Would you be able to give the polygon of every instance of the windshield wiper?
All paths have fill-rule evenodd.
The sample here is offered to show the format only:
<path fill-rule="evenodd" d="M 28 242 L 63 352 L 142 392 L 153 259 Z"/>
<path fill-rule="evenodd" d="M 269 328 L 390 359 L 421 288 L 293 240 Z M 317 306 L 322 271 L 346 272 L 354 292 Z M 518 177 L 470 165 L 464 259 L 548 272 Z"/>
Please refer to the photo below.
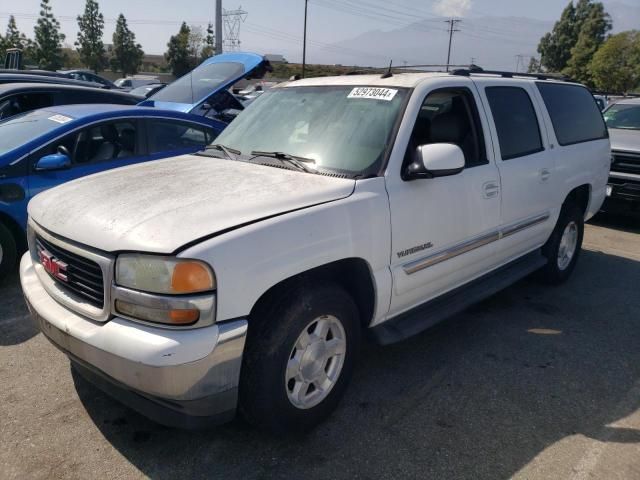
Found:
<path fill-rule="evenodd" d="M 228 158 L 232 160 L 237 160 L 236 156 L 242 153 L 238 150 L 234 149 L 221 144 L 210 144 L 205 147 L 204 151 L 211 150 L 218 150 L 223 152 L 226 156 Z"/>
<path fill-rule="evenodd" d="M 284 152 L 276 151 L 271 152 L 254 150 L 250 153 L 255 157 L 270 157 L 279 160 L 283 163 L 287 163 L 302 171 L 309 173 L 316 173 L 316 170 L 309 168 L 306 164 L 308 163 L 315 164 L 315 160 L 310 158 L 303 157 L 289 154 Z"/>

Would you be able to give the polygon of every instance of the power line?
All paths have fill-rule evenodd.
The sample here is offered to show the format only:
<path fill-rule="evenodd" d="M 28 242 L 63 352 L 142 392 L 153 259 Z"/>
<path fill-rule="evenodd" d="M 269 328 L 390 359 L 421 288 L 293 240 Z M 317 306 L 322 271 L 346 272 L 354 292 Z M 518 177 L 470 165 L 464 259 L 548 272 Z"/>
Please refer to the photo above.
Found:
<path fill-rule="evenodd" d="M 448 50 L 446 66 L 446 70 L 448 73 L 449 68 L 451 53 L 453 34 L 455 32 L 459 32 L 460 30 L 454 27 L 463 20 L 457 19 L 452 18 L 444 22 L 449 23 L 449 35 Z"/>

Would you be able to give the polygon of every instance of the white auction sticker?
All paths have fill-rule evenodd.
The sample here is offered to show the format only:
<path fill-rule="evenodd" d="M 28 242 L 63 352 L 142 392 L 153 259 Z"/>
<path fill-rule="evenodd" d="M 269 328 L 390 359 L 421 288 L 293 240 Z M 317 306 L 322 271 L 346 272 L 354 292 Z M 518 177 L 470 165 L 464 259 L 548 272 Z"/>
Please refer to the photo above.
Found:
<path fill-rule="evenodd" d="M 357 87 L 352 90 L 348 96 L 348 98 L 353 98 L 372 99 L 379 100 L 390 101 L 394 98 L 398 91 L 399 90 L 394 89 L 373 87 Z"/>
<path fill-rule="evenodd" d="M 50 120 L 61 124 L 62 124 L 66 123 L 72 120 L 72 118 L 59 114 L 57 114 L 47 118 Z"/>

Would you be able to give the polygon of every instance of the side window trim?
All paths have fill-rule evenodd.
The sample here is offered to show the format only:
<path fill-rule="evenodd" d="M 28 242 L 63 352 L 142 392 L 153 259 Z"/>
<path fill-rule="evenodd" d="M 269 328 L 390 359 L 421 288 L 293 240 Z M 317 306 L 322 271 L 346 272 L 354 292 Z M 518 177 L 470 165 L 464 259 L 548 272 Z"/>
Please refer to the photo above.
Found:
<path fill-rule="evenodd" d="M 542 152 L 546 150 L 541 128 L 544 124 L 536 107 L 530 92 L 524 87 L 516 85 L 489 85 L 484 87 L 485 93 L 488 103 L 488 112 L 490 115 L 494 124 L 497 137 L 497 143 L 500 150 L 500 159 L 503 161 L 507 161 L 532 155 Z M 523 91 L 526 95 L 535 118 L 537 127 L 538 139 L 540 147 L 526 151 L 521 152 L 517 154 L 507 155 L 503 154 L 503 148 L 500 141 L 496 120 L 489 97 L 486 93 L 491 89 L 517 89 Z"/>

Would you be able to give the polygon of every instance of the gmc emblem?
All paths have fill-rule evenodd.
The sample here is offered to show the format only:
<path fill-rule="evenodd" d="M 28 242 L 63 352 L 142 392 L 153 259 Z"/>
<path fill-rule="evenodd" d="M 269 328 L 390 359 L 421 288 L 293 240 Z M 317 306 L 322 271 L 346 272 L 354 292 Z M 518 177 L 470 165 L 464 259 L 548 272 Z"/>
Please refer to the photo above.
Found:
<path fill-rule="evenodd" d="M 41 249 L 38 253 L 39 258 L 40 262 L 44 268 L 49 274 L 55 278 L 64 282 L 69 281 L 66 274 L 68 265 L 65 263 L 55 258 L 51 253 L 44 249 Z"/>

